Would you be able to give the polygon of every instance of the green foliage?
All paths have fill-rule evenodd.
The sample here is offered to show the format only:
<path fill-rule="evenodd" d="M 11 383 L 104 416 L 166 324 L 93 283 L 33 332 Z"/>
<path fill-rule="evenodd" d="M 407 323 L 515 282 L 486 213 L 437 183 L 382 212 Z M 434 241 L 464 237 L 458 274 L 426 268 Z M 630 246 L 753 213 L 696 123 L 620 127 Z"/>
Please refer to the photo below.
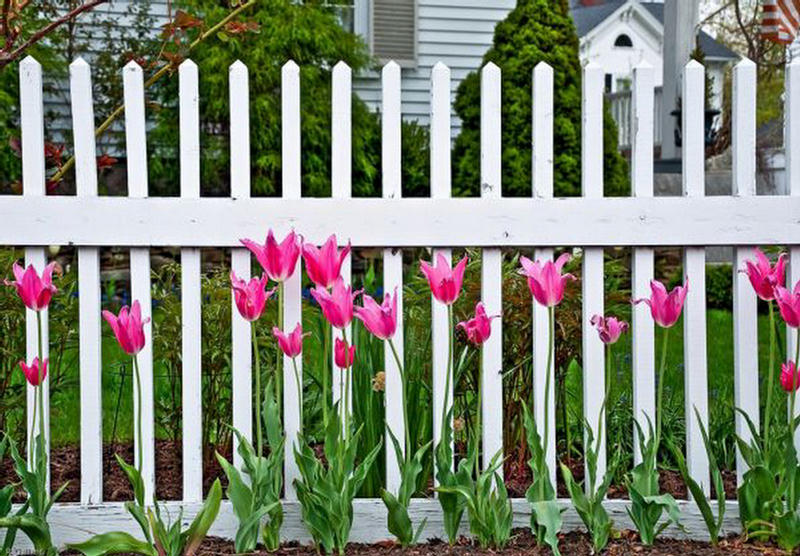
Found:
<path fill-rule="evenodd" d="M 388 431 L 395 451 L 395 456 L 399 466 L 401 480 L 397 495 L 382 488 L 381 497 L 387 508 L 387 528 L 398 540 L 403 548 L 417 543 L 428 519 L 423 520 L 415 530 L 412 522 L 408 513 L 408 507 L 412 496 L 417 490 L 417 485 L 420 475 L 423 470 L 423 459 L 431 445 L 431 441 L 420 448 L 408 459 L 404 458 L 400 443 L 389 427 Z"/>
<path fill-rule="evenodd" d="M 540 62 L 546 62 L 554 68 L 554 180 L 556 195 L 578 195 L 581 190 L 581 70 L 578 51 L 579 43 L 573 22 L 565 2 L 553 2 L 549 0 L 520 0 L 508 16 L 495 27 L 493 45 L 483 57 L 483 63 L 494 62 L 502 71 L 502 131 L 503 193 L 512 196 L 530 196 L 532 179 L 531 147 L 532 105 L 531 93 L 533 68 Z M 459 194 L 478 194 L 480 182 L 480 75 L 473 71 L 458 87 L 454 109 L 462 121 L 462 130 L 454 145 L 454 190 Z M 617 129 L 607 107 L 604 111 L 604 187 L 607 195 L 627 195 L 629 191 L 626 163 L 617 150 Z"/>
<path fill-rule="evenodd" d="M 733 304 L 733 295 L 732 291 L 733 281 L 733 270 L 731 264 L 724 263 L 718 264 L 708 265 L 706 273 L 706 289 L 707 307 L 728 310 L 732 310 Z"/>
<path fill-rule="evenodd" d="M 202 181 L 208 194 L 226 194 L 229 180 L 229 149 L 227 132 L 229 117 L 228 70 L 233 61 L 241 60 L 249 69 L 251 140 L 251 176 L 253 193 L 273 196 L 281 191 L 281 66 L 291 58 L 300 66 L 301 94 L 302 193 L 307 196 L 326 196 L 330 194 L 331 138 L 331 68 L 342 60 L 356 73 L 370 68 L 371 61 L 366 46 L 360 38 L 341 27 L 331 9 L 318 2 L 294 2 L 290 0 L 260 1 L 246 12 L 244 19 L 259 26 L 257 31 L 239 34 L 220 33 L 221 40 L 205 42 L 194 49 L 191 56 L 199 65 L 200 117 L 203 127 L 201 162 Z M 354 195 L 370 195 L 380 191 L 380 122 L 363 101 L 353 95 L 352 104 L 352 182 Z M 150 159 L 154 181 L 163 192 L 178 191 L 178 174 L 174 163 L 178 147 L 177 82 L 172 79 L 153 94 L 161 106 L 156 112 L 157 126 L 151 134 L 154 149 L 161 155 Z M 426 133 L 413 124 L 405 124 L 403 134 L 404 184 L 409 191 L 427 191 L 427 160 Z M 178 2 L 196 16 L 208 21 L 220 21 L 228 8 L 216 0 L 194 0 Z"/>
<path fill-rule="evenodd" d="M 285 438 L 283 433 L 279 406 L 277 402 L 272 379 L 267 384 L 262 415 L 269 451 L 266 457 L 257 453 L 249 441 L 234 429 L 238 443 L 238 451 L 242 459 L 244 473 L 249 477 L 249 481 L 245 480 L 237 468 L 217 453 L 216 457 L 228 479 L 227 494 L 239 523 L 235 539 L 235 548 L 238 553 L 253 552 L 256 547 L 260 528 L 264 545 L 271 551 L 277 550 L 280 544 L 280 529 L 283 522 L 283 513 L 280 500 L 283 483 L 283 459 Z M 268 522 L 261 527 L 262 519 L 268 515 Z"/>
<path fill-rule="evenodd" d="M 353 500 L 380 451 L 382 443 L 375 445 L 363 460 L 356 464 L 361 427 L 350 438 L 342 432 L 342 421 L 338 410 L 332 412 L 325 432 L 324 453 L 328 465 L 323 465 L 306 439 L 300 437 L 294 448 L 295 459 L 301 476 L 294 481 L 303 520 L 318 548 L 328 554 L 343 554 L 348 541 L 353 519 Z"/>

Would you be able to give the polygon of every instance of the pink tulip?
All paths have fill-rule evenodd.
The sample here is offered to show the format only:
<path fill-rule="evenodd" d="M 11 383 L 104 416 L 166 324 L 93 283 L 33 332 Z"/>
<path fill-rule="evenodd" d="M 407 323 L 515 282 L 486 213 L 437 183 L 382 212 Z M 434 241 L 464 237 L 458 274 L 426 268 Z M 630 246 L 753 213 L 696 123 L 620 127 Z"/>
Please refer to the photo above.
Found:
<path fill-rule="evenodd" d="M 781 286 L 775 287 L 775 297 L 782 317 L 788 326 L 795 328 L 800 328 L 800 281 L 794 286 L 794 292 Z"/>
<path fill-rule="evenodd" d="M 337 277 L 334 282 L 330 292 L 325 288 L 318 285 L 315 289 L 311 291 L 311 295 L 319 304 L 325 317 L 333 327 L 340 329 L 344 328 L 350 324 L 354 315 L 354 307 L 353 302 L 355 298 L 361 292 L 353 292 L 351 286 L 345 286 L 341 277 Z"/>
<path fill-rule="evenodd" d="M 474 317 L 465 321 L 459 322 L 457 326 L 463 329 L 467 336 L 468 340 L 476 346 L 482 345 L 491 336 L 491 319 L 500 317 L 498 315 L 488 316 L 482 301 L 476 304 Z"/>
<path fill-rule="evenodd" d="M 276 338 L 280 349 L 288 357 L 293 358 L 299 355 L 302 351 L 302 343 L 303 337 L 311 333 L 303 334 L 302 330 L 302 326 L 299 322 L 290 334 L 286 334 L 277 327 L 273 327 L 273 334 Z"/>
<path fill-rule="evenodd" d="M 142 320 L 141 313 L 141 308 L 138 300 L 135 300 L 129 310 L 127 306 L 121 308 L 118 316 L 107 310 L 103 311 L 102 315 L 111 327 L 121 348 L 129 355 L 135 355 L 139 353 L 145 345 L 144 326 L 150 319 Z"/>
<path fill-rule="evenodd" d="M 346 342 L 339 338 L 336 338 L 334 353 L 334 358 L 336 366 L 341 369 L 346 369 L 352 366 L 354 359 L 356 350 L 355 346 L 347 346 Z"/>
<path fill-rule="evenodd" d="M 781 365 L 780 382 L 782 389 L 789 393 L 797 390 L 800 386 L 800 377 L 798 374 L 798 369 L 793 361 L 787 361 Z"/>
<path fill-rule="evenodd" d="M 396 287 L 393 296 L 386 294 L 382 303 L 380 306 L 370 295 L 363 295 L 363 307 L 355 307 L 355 316 L 364 323 L 365 327 L 374 335 L 383 340 L 387 340 L 395 335 L 397 324 L 397 291 Z"/>
<path fill-rule="evenodd" d="M 455 302 L 460 294 L 465 270 L 468 260 L 466 256 L 462 258 L 456 266 L 452 268 L 443 255 L 439 253 L 436 258 L 436 263 L 434 267 L 425 261 L 421 261 L 420 266 L 421 271 L 427 279 L 432 293 L 435 299 L 446 305 L 450 305 Z"/>
<path fill-rule="evenodd" d="M 337 245 L 337 240 L 335 235 L 331 235 L 320 249 L 314 245 L 304 242 L 302 246 L 302 253 L 308 275 L 317 287 L 326 289 L 331 287 L 336 279 L 340 277 L 342 264 L 352 249 L 349 243 L 339 252 Z"/>
<path fill-rule="evenodd" d="M 606 344 L 613 344 L 617 342 L 621 335 L 628 331 L 628 322 L 620 320 L 615 317 L 603 317 L 602 315 L 596 314 L 591 318 L 590 323 L 597 328 L 601 341 Z"/>
<path fill-rule="evenodd" d="M 654 280 L 651 281 L 651 297 L 648 299 L 641 299 L 633 300 L 634 305 L 643 302 L 650 306 L 652 317 L 656 323 L 665 328 L 669 328 L 675 324 L 680 316 L 689 287 L 688 278 L 683 286 L 676 286 L 672 291 L 668 293 L 665 287 L 661 282 Z"/>
<path fill-rule="evenodd" d="M 783 287 L 785 282 L 785 253 L 779 256 L 775 265 L 771 266 L 770 261 L 760 249 L 755 249 L 756 262 L 746 261 L 746 269 L 742 271 L 747 274 L 754 290 L 760 299 L 767 301 L 774 299 L 775 295 L 774 291 L 776 287 Z"/>
<path fill-rule="evenodd" d="M 529 289 L 537 302 L 546 307 L 553 307 L 559 304 L 563 299 L 567 280 L 577 280 L 572 274 L 561 274 L 562 268 L 571 258 L 568 253 L 563 253 L 555 262 L 548 260 L 543 263 L 539 260 L 532 261 L 526 257 L 521 257 L 520 261 L 523 267 L 519 272 L 527 277 Z"/>
<path fill-rule="evenodd" d="M 231 284 L 236 305 L 242 317 L 246 320 L 252 322 L 259 319 L 262 315 L 266 307 L 266 303 L 276 289 L 266 291 L 266 287 L 268 279 L 267 274 L 263 275 L 259 278 L 251 278 L 248 283 L 237 277 L 232 270 L 230 276 Z"/>
<path fill-rule="evenodd" d="M 254 254 L 269 278 L 277 282 L 283 282 L 289 278 L 295 270 L 300 251 L 297 235 L 292 230 L 279 245 L 270 228 L 264 246 L 249 239 L 243 239 L 239 241 Z"/>
<path fill-rule="evenodd" d="M 34 311 L 39 311 L 46 309 L 57 289 L 52 283 L 52 274 L 57 262 L 52 262 L 45 266 L 41 279 L 32 264 L 24 270 L 16 261 L 12 268 L 16 281 L 12 281 L 4 280 L 5 285 L 15 287 L 19 296 L 23 302 L 25 306 Z"/>
<path fill-rule="evenodd" d="M 34 357 L 31 366 L 26 365 L 25 361 L 19 361 L 19 365 L 23 372 L 28 383 L 32 386 L 38 386 L 43 382 L 47 375 L 47 370 L 49 361 L 46 357 L 41 370 L 39 369 L 39 357 Z"/>

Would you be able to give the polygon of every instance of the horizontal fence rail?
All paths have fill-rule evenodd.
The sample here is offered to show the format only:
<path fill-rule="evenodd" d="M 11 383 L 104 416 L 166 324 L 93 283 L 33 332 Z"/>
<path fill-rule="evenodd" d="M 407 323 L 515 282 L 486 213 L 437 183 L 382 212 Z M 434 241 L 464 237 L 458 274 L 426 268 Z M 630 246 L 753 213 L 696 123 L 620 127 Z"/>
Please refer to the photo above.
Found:
<path fill-rule="evenodd" d="M 103 501 L 99 247 L 129 247 L 132 294 L 141 301 L 145 318 L 151 314 L 150 247 L 171 246 L 181 249 L 183 464 L 183 500 L 164 504 L 175 516 L 182 505 L 187 523 L 199 509 L 202 498 L 202 311 L 200 247 L 230 248 L 232 268 L 240 278 L 251 275 L 251 256 L 238 242 L 243 237 L 261 238 L 270 227 L 279 237 L 293 229 L 310 242 L 320 243 L 332 233 L 356 247 L 382 248 L 384 290 L 403 292 L 403 248 L 428 247 L 450 259 L 452 247 L 482 248 L 481 295 L 490 315 L 502 312 L 502 248 L 513 248 L 540 259 L 551 258 L 557 247 L 583 247 L 582 317 L 584 368 L 584 416 L 593 423 L 603 418 L 604 353 L 589 320 L 604 308 L 604 248 L 632 247 L 632 297 L 647 297 L 654 272 L 654 247 L 667 246 L 684 248 L 684 271 L 691 284 L 684 322 L 687 458 L 689 472 L 708 491 L 708 465 L 699 426 L 708 422 L 705 268 L 705 246 L 734 246 L 737 269 L 758 245 L 783 245 L 790 249 L 792 282 L 800 278 L 800 154 L 788 146 L 800 144 L 800 60 L 787 68 L 787 163 L 791 196 L 755 196 L 755 65 L 743 59 L 733 71 L 733 195 L 706 198 L 703 152 L 704 69 L 695 61 L 686 66 L 683 82 L 683 196 L 667 198 L 653 196 L 654 69 L 645 64 L 635 68 L 626 114 L 631 152 L 632 197 L 603 198 L 603 68 L 592 63 L 584 67 L 582 117 L 582 196 L 569 198 L 553 197 L 554 68 L 540 62 L 532 72 L 532 197 L 502 197 L 502 68 L 488 63 L 481 74 L 481 197 L 451 199 L 450 69 L 438 62 L 431 74 L 431 198 L 402 198 L 400 66 L 391 61 L 382 70 L 382 197 L 352 198 L 351 69 L 341 62 L 332 69 L 332 198 L 302 198 L 301 188 L 300 68 L 291 60 L 282 67 L 281 118 L 282 140 L 282 198 L 251 198 L 248 68 L 238 61 L 230 67 L 230 198 L 202 198 L 198 67 L 188 60 L 179 67 L 180 198 L 149 197 L 147 174 L 147 120 L 142 69 L 133 61 L 123 68 L 128 197 L 98 196 L 90 65 L 79 59 L 70 66 L 77 196 L 45 196 L 44 124 L 41 66 L 30 57 L 20 63 L 23 196 L 0 196 L 0 244 L 24 247 L 26 261 L 41 270 L 46 261 L 46 245 L 73 245 L 78 248 L 80 305 L 81 503 L 56 505 L 51 515 L 57 543 L 83 541 L 89 534 L 115 530 L 138 532 L 120 504 Z M 755 297 L 745 277 L 734 271 L 735 402 L 758 423 L 757 315 Z M 646 307 L 641 304 L 632 310 L 633 417 L 642 425 L 655 416 L 655 329 Z M 481 355 L 484 368 L 482 413 L 485 456 L 503 447 L 503 339 L 501 318 Z M 291 359 L 283 358 L 286 521 L 282 533 L 285 539 L 308 540 L 291 482 L 298 474 L 291 447 L 303 427 Z M 251 440 L 253 403 L 250 325 L 231 311 L 233 426 Z M 454 398 L 447 388 L 448 323 L 443 305 L 432 304 L 433 435 L 439 435 L 442 404 Z M 143 390 L 144 445 L 142 455 L 146 491 L 155 491 L 153 355 L 150 341 L 140 356 Z M 548 315 L 532 302 L 532 356 L 534 413 L 543 422 L 547 369 Z M 353 540 L 374 541 L 389 537 L 383 503 L 375 498 L 355 501 Z M 393 356 L 386 351 L 386 428 L 403 438 L 401 386 Z M 288 330 L 302 320 L 301 261 L 285 287 L 282 321 Z M 413 499 L 411 519 L 428 519 L 425 537 L 443 536 L 441 515 L 435 499 Z M 688 536 L 705 538 L 705 529 L 693 503 L 680 501 Z M 231 506 L 226 501 L 210 533 L 232 538 L 237 528 Z M 610 500 L 607 506 L 618 527 L 632 527 L 623 500 Z M 385 462 L 387 487 L 395 489 L 401 478 L 391 448 Z M 27 358 L 37 355 L 35 314 L 27 314 Z M 516 526 L 528 526 L 530 509 L 525 500 L 513 500 Z M 725 532 L 739 531 L 736 502 L 729 502 Z M 545 452 L 555 477 L 556 450 L 553 436 Z M 565 515 L 566 529 L 579 528 L 578 516 L 570 508 Z M 342 268 L 345 281 L 352 279 L 349 259 Z M 402 318 L 396 342 L 403 358 Z M 33 417 L 32 391 L 27 396 L 29 424 Z M 555 402 L 550 389 L 550 420 L 555 418 Z M 737 416 L 737 432 L 747 434 L 742 420 Z M 740 479 L 745 465 L 739 457 L 736 470 Z M 19 534 L 16 549 L 29 548 Z M 47 346 L 47 312 L 42 335 Z M 635 459 L 642 457 L 635 441 Z"/>

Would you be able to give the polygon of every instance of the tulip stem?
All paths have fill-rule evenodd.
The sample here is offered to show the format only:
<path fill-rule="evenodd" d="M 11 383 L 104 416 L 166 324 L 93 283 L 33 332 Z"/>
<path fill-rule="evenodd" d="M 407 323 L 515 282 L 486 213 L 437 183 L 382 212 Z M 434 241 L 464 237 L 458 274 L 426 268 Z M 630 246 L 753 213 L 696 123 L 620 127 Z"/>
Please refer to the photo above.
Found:
<path fill-rule="evenodd" d="M 279 407 L 281 407 L 282 393 L 282 354 L 280 347 L 276 341 L 277 357 L 275 371 L 275 385 L 276 383 L 275 393 L 276 401 Z M 284 282 L 278 282 L 278 310 L 277 319 L 278 327 L 283 333 L 284 329 Z"/>
<path fill-rule="evenodd" d="M 765 412 L 764 433 L 763 441 L 765 450 L 767 449 L 770 443 L 770 432 L 773 408 L 773 391 L 775 387 L 774 380 L 774 369 L 776 345 L 774 313 L 773 300 L 768 300 L 770 330 L 769 343 L 768 377 L 767 386 L 767 396 Z"/>
<path fill-rule="evenodd" d="M 292 362 L 294 373 L 297 391 L 297 397 L 299 409 L 299 428 L 302 433 L 303 427 L 302 428 L 303 417 L 303 394 L 302 387 L 296 360 L 296 356 L 292 358 Z"/>
<path fill-rule="evenodd" d="M 350 379 L 351 371 L 350 348 L 347 337 L 346 328 L 342 328 L 342 337 L 344 346 L 344 361 L 345 365 L 344 372 L 344 390 L 340 390 L 340 402 L 343 400 L 342 410 L 345 436 L 346 440 L 350 441 L 350 414 L 349 410 L 350 396 Z M 340 386 L 342 381 L 340 380 Z"/>
<path fill-rule="evenodd" d="M 482 407 L 482 386 L 483 364 L 483 359 L 482 354 L 483 350 L 482 346 L 479 350 L 478 377 L 476 387 L 477 392 L 476 409 L 476 421 L 474 442 L 475 458 L 474 467 L 475 465 L 475 473 L 476 481 L 480 474 L 480 466 L 479 462 L 480 458 L 480 452 Z"/>
<path fill-rule="evenodd" d="M 262 436 L 261 407 L 261 384 L 260 361 L 258 342 L 256 331 L 255 324 L 251 322 L 251 330 L 255 361 L 255 378 L 256 400 L 256 411 L 255 409 L 256 422 L 257 456 L 261 458 L 263 445 Z"/>
<path fill-rule="evenodd" d="M 553 365 L 555 341 L 554 332 L 555 328 L 554 321 L 554 306 L 548 306 L 548 350 L 547 363 L 545 369 L 545 374 L 546 378 L 545 382 L 544 413 L 544 432 L 542 445 L 545 456 L 545 462 L 547 462 L 547 454 L 549 450 L 549 408 L 551 381 L 553 372 L 554 374 Z M 540 481 L 540 485 L 544 488 L 544 481 Z M 539 493 L 544 497 L 544 492 Z"/>
<path fill-rule="evenodd" d="M 322 399 L 323 419 L 324 429 L 327 429 L 329 419 L 328 412 L 328 385 L 329 375 L 332 371 L 331 367 L 329 346 L 332 333 L 330 325 L 326 319 L 323 325 L 323 350 L 322 373 Z"/>
<path fill-rule="evenodd" d="M 447 305 L 448 329 L 448 353 L 446 379 L 445 386 L 444 399 L 442 411 L 441 439 L 444 438 L 445 427 L 450 426 L 447 419 L 448 413 L 449 394 L 450 388 L 453 363 L 453 348 L 454 344 L 453 335 L 453 325 L 452 327 L 453 316 L 452 305 Z M 452 467 L 452 461 L 447 464 Z"/>
<path fill-rule="evenodd" d="M 132 357 L 137 396 L 136 395 L 137 409 L 137 421 L 136 425 L 137 429 L 137 443 L 136 441 L 137 455 L 135 465 L 140 476 L 141 476 L 143 463 L 143 445 L 142 422 L 142 392 L 140 374 L 137 355 L 133 355 Z"/>
<path fill-rule="evenodd" d="M 400 359 L 392 338 L 389 338 L 388 341 L 400 374 L 401 380 L 401 388 L 403 417 L 406 448 L 404 452 L 404 460 L 407 462 L 410 458 L 410 452 L 412 451 L 407 410 L 407 379 L 404 366 Z"/>
<path fill-rule="evenodd" d="M 798 329 L 795 345 L 794 371 L 792 374 L 792 382 L 791 405 L 789 418 L 790 430 L 794 436 L 795 427 L 796 405 L 795 406 L 796 398 L 796 391 L 798 387 L 798 364 L 800 361 L 800 329 Z"/>
<path fill-rule="evenodd" d="M 666 366 L 668 348 L 668 344 L 670 328 L 666 327 L 664 330 L 664 335 L 662 345 L 662 351 L 658 377 L 656 408 L 656 434 L 655 439 L 654 454 L 657 454 L 660 442 L 663 416 L 663 396 L 664 378 Z"/>

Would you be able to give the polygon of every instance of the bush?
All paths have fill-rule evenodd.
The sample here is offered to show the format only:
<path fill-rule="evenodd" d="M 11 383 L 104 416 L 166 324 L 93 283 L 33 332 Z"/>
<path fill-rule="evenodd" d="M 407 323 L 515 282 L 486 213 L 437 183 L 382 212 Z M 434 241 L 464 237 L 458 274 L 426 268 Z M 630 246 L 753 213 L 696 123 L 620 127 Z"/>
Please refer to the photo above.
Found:
<path fill-rule="evenodd" d="M 578 38 L 565 1 L 537 0 L 520 0 L 504 21 L 496 25 L 493 45 L 484 56 L 483 63 L 493 62 L 502 69 L 502 132 L 503 192 L 511 196 L 526 196 L 531 194 L 532 172 L 531 154 L 532 102 L 531 97 L 532 73 L 536 64 L 543 61 L 554 67 L 554 182 L 556 196 L 579 195 L 581 190 L 581 69 L 578 53 Z M 454 146 L 454 189 L 457 194 L 474 195 L 478 193 L 480 180 L 480 75 L 473 71 L 458 87 L 454 109 L 464 124 Z M 617 129 L 607 105 L 604 114 L 604 182 L 606 195 L 627 195 L 629 191 L 627 164 L 617 149 Z"/>

